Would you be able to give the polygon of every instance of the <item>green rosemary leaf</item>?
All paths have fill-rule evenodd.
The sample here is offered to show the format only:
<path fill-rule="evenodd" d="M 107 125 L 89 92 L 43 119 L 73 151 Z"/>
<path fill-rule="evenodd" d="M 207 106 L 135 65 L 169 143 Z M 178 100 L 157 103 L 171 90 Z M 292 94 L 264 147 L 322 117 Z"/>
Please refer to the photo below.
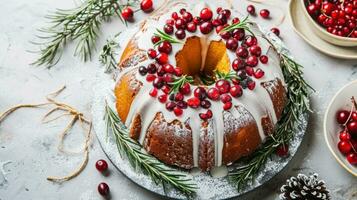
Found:
<path fill-rule="evenodd" d="M 182 86 L 186 83 L 190 83 L 190 84 L 194 82 L 194 80 L 192 76 L 184 75 L 179 78 L 175 79 L 172 83 L 169 84 L 173 86 L 172 87 L 170 93 L 170 94 L 173 93 L 177 93 Z"/>
<path fill-rule="evenodd" d="M 87 0 L 82 3 L 82 5 L 76 8 L 68 10 L 63 10 L 59 9 L 52 14 L 45 17 L 50 20 L 51 25 L 48 27 L 40 30 L 41 34 L 38 38 L 44 42 L 40 45 L 39 58 L 32 63 L 34 65 L 44 65 L 50 68 L 56 64 L 57 64 L 61 57 L 63 50 L 66 46 L 68 41 L 77 41 L 74 55 L 81 57 L 83 61 L 91 60 L 93 52 L 96 48 L 96 42 L 99 36 L 100 27 L 102 23 L 107 21 L 114 15 L 118 16 L 122 21 L 126 23 L 122 18 L 120 14 L 121 9 L 134 0 L 128 0 L 125 4 L 120 4 L 120 1 L 114 0 Z"/>
<path fill-rule="evenodd" d="M 139 170 L 150 177 L 156 184 L 162 184 L 165 191 L 166 185 L 170 185 L 176 189 L 189 196 L 193 196 L 197 188 L 197 187 L 193 180 L 183 173 L 177 170 L 168 167 L 162 163 L 152 156 L 143 151 L 141 146 L 135 141 L 130 138 L 128 131 L 119 119 L 115 112 L 106 104 L 106 115 L 105 117 L 107 124 L 108 129 L 107 132 L 111 132 L 115 139 L 118 150 L 121 155 L 125 154 L 134 169 Z"/>
<path fill-rule="evenodd" d="M 106 43 L 103 47 L 101 52 L 99 58 L 100 63 L 105 67 L 106 71 L 105 71 L 106 73 L 110 72 L 117 67 L 116 51 L 119 46 L 119 45 L 116 41 L 117 37 L 119 36 L 121 32 L 120 32 L 113 37 L 114 38 L 107 39 Z"/>
<path fill-rule="evenodd" d="M 243 20 L 238 23 L 234 24 L 231 25 L 226 27 L 220 31 L 220 33 L 223 32 L 228 32 L 233 30 L 238 29 L 240 28 L 245 30 L 252 34 L 253 35 L 255 34 L 250 30 L 248 26 L 250 23 L 248 19 L 248 14 Z"/>
<path fill-rule="evenodd" d="M 154 45 L 155 47 L 162 43 L 163 41 L 167 41 L 173 44 L 176 43 L 182 43 L 182 42 L 178 40 L 167 34 L 159 29 L 156 29 L 157 32 L 153 34 L 156 36 L 160 37 L 160 41 L 158 42 Z"/>

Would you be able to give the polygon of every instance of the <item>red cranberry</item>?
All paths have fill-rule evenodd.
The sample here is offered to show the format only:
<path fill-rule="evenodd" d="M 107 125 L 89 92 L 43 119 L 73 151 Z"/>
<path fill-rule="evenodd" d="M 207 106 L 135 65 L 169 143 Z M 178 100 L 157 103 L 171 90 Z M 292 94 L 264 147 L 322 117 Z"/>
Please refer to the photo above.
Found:
<path fill-rule="evenodd" d="M 182 16 L 185 21 L 187 22 L 191 22 L 193 19 L 193 17 L 191 13 L 189 12 L 185 12 Z"/>
<path fill-rule="evenodd" d="M 254 74 L 254 69 L 252 67 L 248 66 L 247 67 L 246 65 L 245 70 L 248 76 L 253 76 Z"/>
<path fill-rule="evenodd" d="M 262 51 L 260 46 L 256 45 L 254 45 L 250 47 L 249 50 L 251 54 L 259 57 L 261 55 L 261 51 Z"/>
<path fill-rule="evenodd" d="M 175 22 L 173 19 L 167 19 L 166 22 L 167 26 L 168 25 L 174 26 Z"/>
<path fill-rule="evenodd" d="M 183 110 L 181 108 L 175 107 L 174 110 L 174 114 L 177 116 L 181 116 L 183 114 Z"/>
<path fill-rule="evenodd" d="M 218 7 L 216 10 L 216 13 L 218 14 L 224 9 L 222 7 Z"/>
<path fill-rule="evenodd" d="M 231 38 L 227 40 L 226 44 L 226 48 L 232 51 L 235 51 L 237 49 L 238 45 L 238 40 L 235 39 L 235 38 Z"/>
<path fill-rule="evenodd" d="M 150 96 L 155 97 L 157 96 L 158 92 L 159 91 L 155 88 L 153 88 L 149 93 Z"/>
<path fill-rule="evenodd" d="M 248 56 L 246 60 L 246 64 L 252 67 L 254 67 L 258 65 L 258 58 L 256 56 L 252 55 L 253 56 Z"/>
<path fill-rule="evenodd" d="M 215 85 L 217 89 L 218 89 L 220 94 L 223 94 L 229 92 L 230 88 L 230 83 L 226 80 L 220 80 L 218 81 L 217 81 Z"/>
<path fill-rule="evenodd" d="M 213 28 L 212 24 L 209 22 L 205 22 L 200 25 L 200 30 L 203 34 L 207 34 L 211 32 Z"/>
<path fill-rule="evenodd" d="M 345 141 L 340 141 L 338 144 L 338 149 L 339 149 L 341 153 L 346 154 L 350 153 L 352 149 L 352 147 L 350 143 L 351 142 Z"/>
<path fill-rule="evenodd" d="M 152 36 L 151 39 L 152 43 L 155 44 L 161 40 L 161 38 L 157 36 Z"/>
<path fill-rule="evenodd" d="M 347 125 L 348 131 L 353 135 L 357 135 L 357 122 L 353 121 L 351 123 L 350 121 Z"/>
<path fill-rule="evenodd" d="M 103 182 L 99 184 L 97 188 L 97 189 L 100 194 L 100 195 L 105 196 L 109 195 L 110 190 L 108 185 L 105 183 Z"/>
<path fill-rule="evenodd" d="M 164 27 L 164 29 L 163 29 L 165 33 L 169 34 L 170 35 L 173 33 L 174 29 L 174 27 L 173 26 L 169 24 L 165 24 Z"/>
<path fill-rule="evenodd" d="M 166 74 L 165 70 L 163 66 L 159 66 L 157 70 L 157 75 L 161 77 L 165 75 Z"/>
<path fill-rule="evenodd" d="M 189 24 L 188 22 L 186 29 L 187 27 L 187 31 L 191 32 L 195 32 L 197 28 L 196 24 L 192 22 L 190 22 Z"/>
<path fill-rule="evenodd" d="M 163 53 L 170 54 L 172 50 L 172 46 L 170 42 L 166 41 L 163 41 L 158 47 L 159 52 Z"/>
<path fill-rule="evenodd" d="M 155 80 L 156 79 L 156 75 L 152 74 L 149 74 L 146 76 L 146 80 L 149 82 L 151 82 Z"/>
<path fill-rule="evenodd" d="M 272 32 L 277 36 L 281 35 L 280 34 L 280 30 L 278 28 L 274 27 L 275 28 L 271 28 L 271 32 Z"/>
<path fill-rule="evenodd" d="M 221 11 L 220 14 L 221 14 L 227 18 L 228 19 L 229 19 L 231 15 L 231 11 L 227 9 L 225 9 Z"/>
<path fill-rule="evenodd" d="M 202 100 L 200 104 L 201 107 L 207 109 L 211 107 L 211 105 L 210 101 L 206 100 Z"/>
<path fill-rule="evenodd" d="M 218 19 L 214 19 L 213 21 L 212 19 L 212 25 L 216 27 L 222 25 L 222 21 Z"/>
<path fill-rule="evenodd" d="M 170 64 L 165 64 L 164 66 L 163 64 L 164 71 L 167 73 L 174 73 L 174 67 Z"/>
<path fill-rule="evenodd" d="M 261 55 L 259 59 L 261 63 L 266 64 L 268 61 L 268 57 L 266 55 L 262 55 L 262 57 Z"/>
<path fill-rule="evenodd" d="M 307 8 L 308 13 L 311 15 L 316 15 L 317 11 L 318 13 L 319 7 L 315 4 L 309 4 Z"/>
<path fill-rule="evenodd" d="M 231 101 L 232 101 L 232 99 L 230 95 L 228 94 L 222 94 L 220 97 L 221 101 L 224 103 Z"/>
<path fill-rule="evenodd" d="M 152 63 L 148 65 L 147 68 L 148 73 L 153 74 L 155 74 L 157 72 L 157 68 L 155 64 Z"/>
<path fill-rule="evenodd" d="M 205 99 L 207 95 L 206 90 L 202 87 L 199 87 L 195 88 L 194 92 L 194 96 L 200 99 L 201 100 Z"/>
<path fill-rule="evenodd" d="M 207 95 L 210 99 L 214 100 L 218 100 L 220 96 L 220 93 L 218 89 L 216 88 L 210 88 L 207 93 Z"/>
<path fill-rule="evenodd" d="M 284 144 L 285 145 L 281 144 L 283 145 L 279 145 L 276 150 L 276 154 L 280 157 L 286 157 L 288 155 L 289 149 L 288 145 Z"/>
<path fill-rule="evenodd" d="M 342 141 L 350 141 L 351 140 L 351 136 L 348 132 L 344 131 L 341 131 L 339 135 L 339 139 Z"/>
<path fill-rule="evenodd" d="M 245 63 L 243 59 L 238 58 L 236 59 L 232 62 L 232 66 L 233 70 L 237 71 L 244 68 L 246 64 Z"/>
<path fill-rule="evenodd" d="M 200 18 L 205 21 L 209 21 L 212 17 L 213 16 L 213 12 L 208 8 L 205 8 L 201 10 L 200 14 Z"/>
<path fill-rule="evenodd" d="M 335 7 L 334 4 L 326 2 L 324 3 L 323 4 L 321 10 L 322 12 L 328 15 L 330 15 L 332 11 L 333 11 Z"/>
<path fill-rule="evenodd" d="M 207 120 L 208 118 L 207 114 L 205 113 L 200 113 L 199 116 L 202 120 Z"/>
<path fill-rule="evenodd" d="M 175 34 L 178 39 L 184 39 L 186 36 L 185 30 L 181 29 L 180 29 L 176 31 Z"/>
<path fill-rule="evenodd" d="M 252 15 L 255 15 L 255 7 L 252 5 L 248 5 L 247 8 L 247 12 Z"/>
<path fill-rule="evenodd" d="M 242 87 L 238 85 L 234 85 L 230 88 L 230 92 L 231 96 L 235 97 L 239 97 L 242 96 L 243 92 Z"/>
<path fill-rule="evenodd" d="M 161 53 L 157 55 L 159 56 L 156 57 L 156 61 L 160 64 L 164 64 L 168 63 L 168 55 L 165 53 Z"/>
<path fill-rule="evenodd" d="M 198 108 L 200 105 L 200 99 L 196 97 L 193 97 L 187 100 L 188 107 L 189 106 L 193 108 Z"/>
<path fill-rule="evenodd" d="M 158 89 L 161 89 L 164 85 L 163 79 L 161 77 L 157 77 L 153 82 L 153 86 Z"/>
<path fill-rule="evenodd" d="M 185 83 L 180 89 L 180 92 L 185 95 L 187 95 L 191 92 L 190 85 L 189 83 Z"/>
<path fill-rule="evenodd" d="M 355 110 L 353 113 L 352 111 L 351 117 L 353 121 L 357 121 L 357 113 Z"/>
<path fill-rule="evenodd" d="M 239 29 L 241 28 L 233 30 L 232 34 L 234 38 L 240 41 L 241 41 L 243 40 L 245 36 L 245 32 L 244 29 Z"/>
<path fill-rule="evenodd" d="M 345 124 L 347 121 L 349 117 L 350 113 L 350 112 L 345 110 L 341 110 L 339 111 L 338 111 L 336 115 L 336 119 L 339 124 Z"/>
<path fill-rule="evenodd" d="M 103 172 L 107 170 L 108 169 L 108 165 L 106 161 L 101 159 L 102 160 L 98 160 L 95 165 L 96 169 L 100 172 Z"/>
<path fill-rule="evenodd" d="M 232 24 L 236 24 L 240 23 L 240 19 L 236 17 L 232 19 Z"/>
<path fill-rule="evenodd" d="M 171 89 L 168 85 L 164 85 L 161 90 L 166 94 L 169 94 L 171 90 Z"/>
<path fill-rule="evenodd" d="M 171 16 L 174 20 L 178 20 L 179 18 L 178 14 L 176 13 L 178 12 L 173 12 Z"/>
<path fill-rule="evenodd" d="M 181 8 L 180 11 L 179 11 L 182 16 L 186 11 L 186 9 L 185 8 Z"/>
<path fill-rule="evenodd" d="M 151 49 L 148 50 L 148 56 L 152 59 L 154 59 L 157 55 L 157 54 L 156 50 L 155 50 L 151 48 Z"/>
<path fill-rule="evenodd" d="M 177 67 L 175 69 L 175 75 L 179 77 L 182 76 L 183 72 L 182 72 L 181 68 Z"/>
<path fill-rule="evenodd" d="M 152 11 L 153 7 L 153 3 L 152 0 L 142 0 L 140 4 L 141 10 L 145 11 L 143 12 L 148 12 Z"/>
<path fill-rule="evenodd" d="M 139 70 L 140 75 L 145 76 L 147 73 L 147 68 L 145 66 L 141 66 L 140 65 Z"/>
<path fill-rule="evenodd" d="M 175 96 L 175 100 L 177 101 L 181 101 L 185 98 L 184 97 L 182 93 L 177 93 Z"/>
<path fill-rule="evenodd" d="M 350 164 L 355 165 L 357 164 L 357 153 L 356 152 L 352 152 L 347 155 L 347 160 Z"/>
<path fill-rule="evenodd" d="M 199 17 L 197 16 L 193 18 L 193 23 L 195 23 L 197 25 L 201 24 L 203 20 Z"/>
<path fill-rule="evenodd" d="M 124 20 L 129 21 L 133 19 L 134 12 L 133 11 L 130 7 L 127 7 L 123 9 L 121 13 L 122 16 Z"/>
<path fill-rule="evenodd" d="M 227 24 L 227 17 L 222 14 L 219 14 L 216 19 L 218 19 L 221 23 L 223 25 Z"/>
<path fill-rule="evenodd" d="M 232 105 L 232 102 L 229 101 L 229 102 L 224 103 L 223 108 L 224 110 L 228 110 L 231 109 Z"/>
<path fill-rule="evenodd" d="M 264 75 L 265 74 L 263 70 L 261 69 L 257 69 L 254 73 L 254 77 L 258 79 L 262 78 Z"/>
<path fill-rule="evenodd" d="M 269 10 L 265 9 L 262 9 L 260 12 L 260 16 L 264 18 L 265 19 L 269 18 L 270 13 Z"/>
<path fill-rule="evenodd" d="M 173 111 L 176 106 L 176 103 L 172 102 L 168 102 L 168 104 L 167 102 L 165 106 L 167 110 L 172 111 Z"/>
<path fill-rule="evenodd" d="M 222 32 L 219 33 L 219 34 L 222 38 L 226 40 L 231 39 L 231 33 L 226 31 Z M 226 47 L 228 42 L 228 40 L 226 43 Z"/>
<path fill-rule="evenodd" d="M 226 26 L 220 25 L 216 27 L 216 33 L 220 33 L 225 27 Z"/>
<path fill-rule="evenodd" d="M 175 26 L 177 29 L 184 29 L 186 25 L 185 21 L 182 19 L 178 19 L 177 21 L 176 19 Z"/>
<path fill-rule="evenodd" d="M 207 110 L 206 114 L 208 118 L 212 118 L 213 114 L 211 110 Z"/>
<path fill-rule="evenodd" d="M 167 94 L 163 94 L 158 96 L 158 99 L 161 103 L 165 103 L 167 100 Z"/>
<path fill-rule="evenodd" d="M 244 42 L 244 44 L 248 46 L 249 47 L 254 46 L 252 45 L 257 45 L 258 42 L 257 41 L 256 37 L 252 36 L 248 36 Z"/>
<path fill-rule="evenodd" d="M 249 81 L 248 80 L 247 86 L 249 90 L 254 90 L 256 84 L 255 81 L 251 81 L 253 80 Z"/>
<path fill-rule="evenodd" d="M 186 109 L 188 106 L 186 102 L 184 101 L 178 101 L 177 103 L 177 107 L 182 109 Z"/>

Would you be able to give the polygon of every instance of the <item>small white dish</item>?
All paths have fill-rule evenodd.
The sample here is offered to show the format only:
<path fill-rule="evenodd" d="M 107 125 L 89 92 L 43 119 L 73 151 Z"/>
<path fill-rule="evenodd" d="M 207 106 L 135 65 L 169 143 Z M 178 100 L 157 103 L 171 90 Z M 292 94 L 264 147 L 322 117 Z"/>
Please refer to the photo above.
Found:
<path fill-rule="evenodd" d="M 352 47 L 356 47 L 357 45 L 357 38 L 352 38 L 337 36 L 332 34 L 327 31 L 312 18 L 307 11 L 307 10 L 305 7 L 305 1 L 307 0 L 300 0 L 301 6 L 304 8 L 303 11 L 304 14 L 311 26 L 310 26 L 313 30 L 318 36 L 326 41 L 335 45 L 341 46 Z"/>
<path fill-rule="evenodd" d="M 289 15 L 292 26 L 295 32 L 310 45 L 323 53 L 333 57 L 347 59 L 357 59 L 357 47 L 345 47 L 334 45 L 324 40 L 316 34 L 313 30 L 312 25 L 307 17 L 302 13 L 306 10 L 300 2 L 300 0 L 290 0 L 289 5 Z"/>
<path fill-rule="evenodd" d="M 346 158 L 338 149 L 337 145 L 339 140 L 339 136 L 338 134 L 341 130 L 340 125 L 336 121 L 336 112 L 342 109 L 351 110 L 351 97 L 353 96 L 357 97 L 357 80 L 356 80 L 346 85 L 338 91 L 332 99 L 327 108 L 324 119 L 324 134 L 325 140 L 329 149 L 340 165 L 346 169 L 350 173 L 357 177 L 357 166 L 352 165 L 348 162 Z"/>

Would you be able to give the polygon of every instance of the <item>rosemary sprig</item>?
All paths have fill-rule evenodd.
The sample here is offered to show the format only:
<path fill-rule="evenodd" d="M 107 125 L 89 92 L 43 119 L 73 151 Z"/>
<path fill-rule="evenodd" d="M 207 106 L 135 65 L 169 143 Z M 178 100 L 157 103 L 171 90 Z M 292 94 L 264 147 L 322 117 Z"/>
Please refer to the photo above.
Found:
<path fill-rule="evenodd" d="M 243 29 L 247 31 L 253 35 L 254 37 L 254 34 L 250 29 L 248 25 L 250 24 L 250 20 L 249 22 L 248 17 L 247 15 L 243 20 L 238 23 L 234 24 L 231 25 L 226 27 L 220 31 L 220 33 L 223 32 L 227 32 L 237 29 Z"/>
<path fill-rule="evenodd" d="M 191 178 L 187 177 L 187 175 L 177 170 L 168 167 L 158 160 L 152 156 L 148 154 L 143 151 L 141 146 L 135 141 L 130 138 L 126 127 L 122 123 L 118 117 L 112 109 L 106 104 L 106 114 L 105 118 L 107 123 L 107 132 L 111 131 L 115 139 L 118 150 L 121 155 L 125 154 L 129 161 L 132 166 L 137 170 L 141 170 L 145 174 L 149 176 L 156 184 L 162 184 L 164 189 L 166 188 L 166 184 L 173 186 L 176 189 L 180 191 L 189 196 L 193 195 L 197 187 Z"/>
<path fill-rule="evenodd" d="M 156 43 L 155 44 L 154 46 L 156 47 L 157 46 L 163 42 L 163 41 L 167 41 L 173 44 L 176 43 L 182 43 L 182 42 L 169 35 L 162 31 L 158 29 L 156 29 L 157 32 L 153 34 L 156 36 L 160 37 L 160 41 Z"/>
<path fill-rule="evenodd" d="M 311 111 L 309 105 L 309 98 L 310 90 L 314 90 L 305 81 L 302 75 L 302 66 L 284 54 L 280 54 L 281 66 L 288 90 L 288 101 L 282 115 L 283 116 L 279 121 L 275 130 L 275 132 L 272 136 L 267 138 L 267 140 L 262 147 L 251 155 L 247 160 L 248 164 L 235 169 L 229 173 L 229 180 L 239 189 L 241 189 L 247 181 L 251 180 L 255 175 L 265 164 L 268 159 L 276 150 L 279 145 L 284 145 L 288 143 L 294 135 L 294 132 L 300 121 L 299 117 L 307 111 Z"/>
<path fill-rule="evenodd" d="M 219 79 L 230 80 L 234 78 L 235 79 L 236 79 L 240 80 L 241 79 L 237 74 L 235 71 L 231 71 L 227 73 L 221 72 L 217 70 L 215 70 L 215 75 L 217 79 Z"/>
<path fill-rule="evenodd" d="M 169 84 L 173 86 L 172 87 L 170 93 L 177 93 L 182 86 L 186 83 L 190 83 L 190 84 L 194 82 L 194 80 L 192 76 L 184 75 L 176 79 L 171 83 Z"/>
<path fill-rule="evenodd" d="M 108 21 L 112 16 L 117 15 L 125 24 L 126 22 L 122 18 L 120 12 L 124 6 L 131 5 L 131 1 L 128 0 L 126 4 L 121 4 L 116 0 L 86 0 L 81 6 L 74 9 L 66 10 L 61 10 L 59 9 L 51 15 L 47 16 L 52 26 L 45 28 L 39 30 L 45 35 L 38 35 L 38 38 L 44 41 L 35 44 L 43 46 L 39 53 L 39 58 L 32 64 L 37 65 L 44 65 L 50 68 L 58 62 L 65 47 L 68 41 L 78 40 L 74 54 L 80 56 L 84 61 L 91 60 L 93 50 L 95 50 L 97 40 L 101 24 L 105 21 Z"/>
<path fill-rule="evenodd" d="M 101 52 L 99 58 L 100 63 L 104 66 L 106 70 L 105 72 L 107 73 L 112 71 L 112 70 L 116 68 L 118 60 L 115 58 L 117 54 L 116 55 L 116 50 L 119 46 L 118 41 L 117 43 L 116 39 L 120 34 L 120 32 L 117 34 L 112 38 L 111 39 L 107 39 L 106 43 L 103 47 Z"/>

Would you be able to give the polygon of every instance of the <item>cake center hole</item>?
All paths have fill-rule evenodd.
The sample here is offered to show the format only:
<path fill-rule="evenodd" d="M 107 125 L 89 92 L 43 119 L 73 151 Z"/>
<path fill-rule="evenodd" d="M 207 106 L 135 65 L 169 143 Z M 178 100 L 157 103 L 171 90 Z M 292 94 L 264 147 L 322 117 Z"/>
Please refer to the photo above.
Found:
<path fill-rule="evenodd" d="M 180 51 L 176 55 L 176 61 L 177 67 L 181 68 L 184 74 L 191 76 L 195 79 L 193 84 L 198 85 L 211 85 L 214 81 L 214 72 L 217 71 L 225 73 L 228 73 L 230 69 L 230 63 L 226 48 L 224 42 L 220 41 L 210 41 L 205 37 L 201 37 L 193 36 L 188 38 Z"/>

